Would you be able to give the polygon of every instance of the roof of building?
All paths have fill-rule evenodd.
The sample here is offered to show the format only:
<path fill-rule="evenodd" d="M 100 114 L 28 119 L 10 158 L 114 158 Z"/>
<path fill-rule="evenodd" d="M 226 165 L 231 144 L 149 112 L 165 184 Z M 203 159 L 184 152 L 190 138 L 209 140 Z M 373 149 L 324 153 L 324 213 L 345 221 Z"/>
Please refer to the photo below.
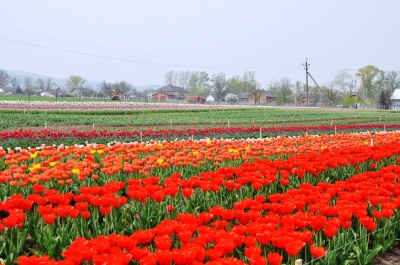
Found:
<path fill-rule="evenodd" d="M 248 99 L 250 94 L 251 93 L 238 93 L 238 98 L 241 99 Z"/>
<path fill-rule="evenodd" d="M 276 96 L 274 92 L 269 90 L 257 90 L 254 92 L 250 94 L 252 94 L 256 92 L 258 93 L 262 93 L 265 97 L 270 98 L 276 98 Z"/>
<path fill-rule="evenodd" d="M 390 98 L 392 100 L 400 100 L 400 89 L 395 89 Z"/>
<path fill-rule="evenodd" d="M 165 94 L 170 95 L 178 93 L 189 93 L 183 88 L 174 86 L 170 84 L 167 85 L 162 87 L 156 90 L 155 92 L 159 92 Z"/>

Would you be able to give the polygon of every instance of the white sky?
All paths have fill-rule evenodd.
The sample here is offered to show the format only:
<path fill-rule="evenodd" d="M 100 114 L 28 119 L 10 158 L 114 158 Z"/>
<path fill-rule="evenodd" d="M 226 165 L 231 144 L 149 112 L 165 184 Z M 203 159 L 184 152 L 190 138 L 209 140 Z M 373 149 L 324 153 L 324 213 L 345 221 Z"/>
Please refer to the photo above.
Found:
<path fill-rule="evenodd" d="M 305 82 L 305 72 L 302 65 L 307 56 L 310 64 L 310 73 L 320 85 L 329 83 L 341 69 L 348 69 L 353 75 L 361 67 L 371 64 L 383 70 L 400 70 L 400 27 L 400 0 L 274 0 L 141 0 L 2 0 L 0 16 L 0 69 L 25 71 L 62 78 L 75 74 L 93 81 L 105 80 L 111 82 L 125 80 L 135 85 L 162 84 L 164 75 L 167 71 L 206 71 L 210 75 L 223 71 L 229 77 L 242 74 L 246 71 L 256 71 L 256 78 L 263 86 L 287 76 L 294 82 L 298 80 Z"/>

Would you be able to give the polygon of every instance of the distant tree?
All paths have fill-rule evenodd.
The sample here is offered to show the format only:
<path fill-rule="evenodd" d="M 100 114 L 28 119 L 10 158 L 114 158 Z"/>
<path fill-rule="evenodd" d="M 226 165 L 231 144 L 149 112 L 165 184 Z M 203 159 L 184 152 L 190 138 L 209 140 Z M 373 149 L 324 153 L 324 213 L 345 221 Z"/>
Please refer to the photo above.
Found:
<path fill-rule="evenodd" d="M 100 89 L 103 94 L 107 96 L 111 99 L 112 99 L 113 95 L 113 84 L 110 83 L 105 81 L 104 79 L 99 86 Z"/>
<path fill-rule="evenodd" d="M 200 79 L 200 73 L 198 72 L 192 72 L 191 76 L 190 77 L 189 82 L 188 91 L 190 95 L 197 95 L 193 92 L 198 88 L 198 84 Z"/>
<path fill-rule="evenodd" d="M 32 94 L 33 95 L 35 91 L 36 88 L 32 85 L 33 83 L 32 79 L 30 78 L 32 77 L 27 76 L 25 78 L 24 76 L 25 93 L 27 94 L 29 102 Z"/>
<path fill-rule="evenodd" d="M 246 71 L 243 75 L 242 80 L 242 84 L 243 90 L 241 90 L 245 93 L 249 93 L 255 91 L 257 86 L 257 82 L 255 76 L 255 72 L 253 71 Z"/>
<path fill-rule="evenodd" d="M 0 70 L 0 86 L 4 87 L 8 84 L 10 80 L 10 76 L 9 75 L 6 71 L 2 70 Z"/>
<path fill-rule="evenodd" d="M 382 90 L 386 88 L 386 79 L 385 72 L 381 70 L 377 73 L 377 75 L 375 79 L 374 86 L 375 84 L 375 89 L 376 93 L 380 93 Z"/>
<path fill-rule="evenodd" d="M 220 73 L 214 74 L 211 79 L 212 85 L 212 87 L 214 91 L 214 100 L 218 102 L 219 101 L 222 99 L 224 99 L 225 96 L 228 92 L 226 85 L 226 77 L 225 73 L 221 72 Z"/>
<path fill-rule="evenodd" d="M 276 93 L 279 87 L 279 82 L 274 80 L 271 80 L 269 84 L 267 86 L 267 90 L 269 90 L 275 93 Z"/>
<path fill-rule="evenodd" d="M 305 92 L 304 89 L 304 84 L 300 81 L 296 81 L 294 85 L 294 90 L 296 91 L 293 91 L 297 94 L 299 94 Z"/>
<path fill-rule="evenodd" d="M 50 89 L 53 87 L 56 87 L 57 85 L 56 83 L 52 82 L 52 80 L 53 79 L 49 78 L 45 81 L 45 89 L 49 90 Z"/>
<path fill-rule="evenodd" d="M 231 92 L 237 94 L 243 91 L 244 93 L 243 87 L 243 83 L 239 75 L 237 75 L 230 78 L 226 81 L 227 89 Z"/>
<path fill-rule="evenodd" d="M 352 93 L 354 91 L 351 91 L 352 89 L 351 85 L 353 80 L 352 75 L 347 71 L 349 70 L 340 70 L 338 74 L 336 75 L 332 84 L 333 85 L 338 88 L 339 91 L 344 94 L 348 93 Z"/>
<path fill-rule="evenodd" d="M 275 93 L 276 94 L 276 98 L 275 100 L 277 104 L 283 104 L 293 102 L 293 92 L 292 90 L 293 84 L 292 84 L 290 79 L 288 78 L 282 78 L 278 85 L 278 86 Z"/>
<path fill-rule="evenodd" d="M 79 101 L 81 100 L 83 87 L 84 84 L 87 80 L 84 78 L 80 76 L 75 75 L 71 75 L 70 77 L 66 79 L 66 87 L 70 89 L 71 92 L 77 91 L 78 93 L 78 97 Z"/>
<path fill-rule="evenodd" d="M 400 88 L 400 75 L 395 71 L 387 71 L 385 75 L 385 85 L 388 90 L 392 92 L 396 89 Z"/>
<path fill-rule="evenodd" d="M 316 86 L 309 86 L 309 92 L 310 104 L 311 102 L 312 106 L 317 106 L 315 105 L 319 104 L 317 103 L 322 101 L 323 95 L 321 92 L 321 90 Z"/>
<path fill-rule="evenodd" d="M 382 89 L 379 94 L 378 100 L 377 101 L 379 110 L 380 109 L 388 109 L 391 104 L 390 100 L 391 92 L 390 90 L 386 89 Z"/>
<path fill-rule="evenodd" d="M 18 85 L 15 91 L 17 95 L 18 94 L 22 94 L 23 92 L 19 84 Z"/>
<path fill-rule="evenodd" d="M 45 88 L 46 87 L 45 80 L 44 80 L 40 78 L 39 77 L 36 81 L 36 86 L 39 91 L 43 91 Z"/>
<path fill-rule="evenodd" d="M 198 87 L 204 88 L 203 89 L 207 87 L 209 84 L 210 79 L 208 73 L 204 71 L 203 71 L 199 73 L 199 76 Z"/>
<path fill-rule="evenodd" d="M 353 97 L 349 94 L 346 94 L 342 101 L 342 105 L 350 107 L 354 106 L 354 105 L 356 101 L 355 102 L 355 97 Z"/>
<path fill-rule="evenodd" d="M 174 71 L 170 71 L 166 73 L 165 72 L 164 79 L 164 83 L 166 84 L 170 84 L 176 86 L 177 86 L 177 75 Z"/>
<path fill-rule="evenodd" d="M 123 100 L 127 100 L 127 99 L 132 92 L 134 87 L 130 84 L 125 81 L 121 81 L 113 84 L 114 90 L 115 88 L 116 93 L 121 95 L 121 99 Z"/>
<path fill-rule="evenodd" d="M 377 89 L 376 88 L 376 77 L 377 79 L 379 72 L 380 74 L 380 69 L 372 65 L 368 65 L 359 69 L 356 75 L 361 79 L 361 84 L 359 90 L 360 93 L 365 93 L 368 98 L 370 99 L 376 96 Z"/>
<path fill-rule="evenodd" d="M 190 82 L 190 78 L 192 73 L 189 71 L 182 71 L 178 73 L 178 84 L 177 86 L 182 88 L 186 90 L 188 90 Z"/>
<path fill-rule="evenodd" d="M 10 80 L 10 82 L 14 90 L 16 91 L 19 86 L 19 79 L 16 77 L 12 77 Z"/>
<path fill-rule="evenodd" d="M 295 104 L 298 105 L 298 100 L 300 100 L 300 96 L 305 92 L 305 88 L 304 84 L 300 81 L 296 81 L 294 85 L 294 96 L 293 94 L 294 98 Z"/>
<path fill-rule="evenodd" d="M 324 97 L 324 101 L 326 101 L 329 105 L 333 107 L 340 99 L 339 92 L 335 89 L 335 85 L 334 82 L 331 82 L 331 83 L 325 86 L 322 86 L 321 89 Z"/>

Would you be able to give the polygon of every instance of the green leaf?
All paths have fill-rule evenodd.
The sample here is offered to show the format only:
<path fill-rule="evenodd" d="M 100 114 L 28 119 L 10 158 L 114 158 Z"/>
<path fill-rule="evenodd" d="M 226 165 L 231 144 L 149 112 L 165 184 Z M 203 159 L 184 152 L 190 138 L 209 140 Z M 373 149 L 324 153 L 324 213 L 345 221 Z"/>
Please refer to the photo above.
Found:
<path fill-rule="evenodd" d="M 45 253 L 43 253 L 38 250 L 31 248 L 29 248 L 29 251 L 33 254 L 40 257 L 41 256 L 44 254 Z"/>
<path fill-rule="evenodd" d="M 378 253 L 382 248 L 384 246 L 378 246 L 376 247 L 370 251 L 370 252 L 366 257 L 366 263 L 368 264 Z"/>

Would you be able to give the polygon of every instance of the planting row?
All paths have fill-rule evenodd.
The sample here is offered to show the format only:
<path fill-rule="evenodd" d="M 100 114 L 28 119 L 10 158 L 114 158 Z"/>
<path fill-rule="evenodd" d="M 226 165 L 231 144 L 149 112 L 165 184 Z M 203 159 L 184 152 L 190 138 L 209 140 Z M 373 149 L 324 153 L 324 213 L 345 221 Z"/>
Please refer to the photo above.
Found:
<path fill-rule="evenodd" d="M 233 139 L 272 137 L 283 134 L 289 135 L 316 134 L 320 134 L 324 133 L 329 134 L 344 132 L 371 131 L 391 131 L 400 129 L 400 124 L 365 124 L 361 125 L 342 125 L 332 126 L 328 125 L 310 126 L 292 126 L 270 127 L 231 127 L 207 128 L 201 129 L 188 127 L 184 129 L 171 129 L 145 130 L 139 131 L 135 130 L 121 131 L 105 131 L 107 130 L 98 131 L 94 130 L 90 131 L 81 131 L 73 130 L 68 132 L 44 130 L 40 131 L 25 130 L 9 131 L 0 132 L 0 137 L 3 147 L 20 147 L 35 146 L 43 144 L 51 145 L 54 144 L 58 145 L 62 143 L 66 145 L 78 144 L 82 144 L 86 142 L 107 143 L 114 141 L 130 142 L 131 141 L 143 142 L 152 139 L 174 140 L 179 139 L 201 139 L 205 137 L 218 138 L 235 138 Z"/>
<path fill-rule="evenodd" d="M 132 127 L 155 126 L 212 125 L 220 127 L 240 127 L 259 126 L 264 127 L 288 125 L 290 126 L 303 125 L 332 125 L 355 124 L 384 124 L 397 123 L 400 113 L 396 112 L 379 112 L 324 110 L 314 110 L 300 109 L 296 110 L 286 109 L 260 108 L 256 107 L 250 108 L 227 108 L 219 109 L 204 107 L 200 109 L 185 109 L 181 110 L 173 109 L 166 109 L 163 104 L 158 104 L 165 109 L 158 108 L 142 110 L 133 109 L 117 110 L 110 110 L 104 109 L 80 111 L 56 110 L 31 110 L 19 108 L 19 110 L 5 110 L 0 113 L 0 129 L 40 127 L 49 126 L 53 128 L 57 126 L 95 125 L 100 128 L 109 127 Z"/>

